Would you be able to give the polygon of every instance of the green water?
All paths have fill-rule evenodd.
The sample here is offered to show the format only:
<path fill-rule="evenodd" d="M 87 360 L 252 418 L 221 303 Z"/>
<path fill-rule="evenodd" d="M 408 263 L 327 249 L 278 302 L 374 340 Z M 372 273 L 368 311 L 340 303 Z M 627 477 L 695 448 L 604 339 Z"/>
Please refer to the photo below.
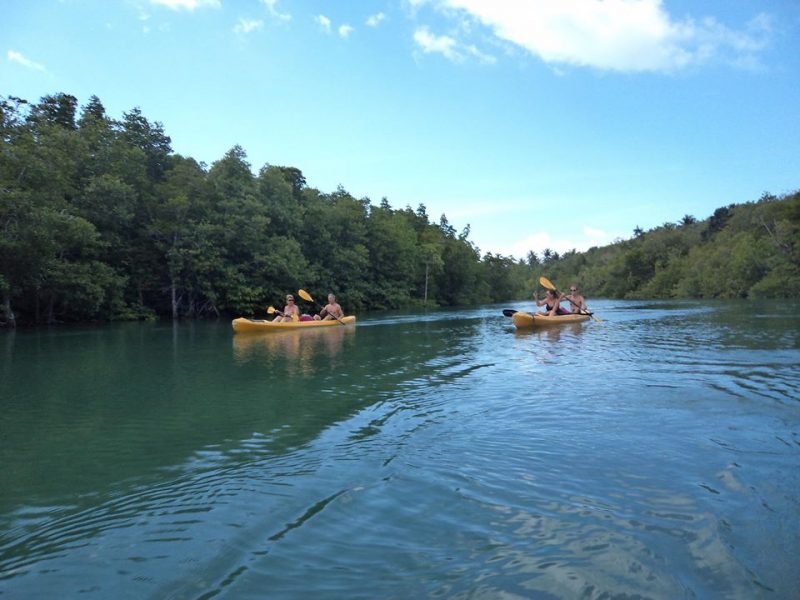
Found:
<path fill-rule="evenodd" d="M 233 335 L 228 322 L 132 324 L 15 332 L 0 335 L 0 596 L 11 598 L 602 598 L 794 598 L 800 583 L 800 305 L 593 302 L 601 321 L 538 331 L 516 332 L 497 306 L 467 310 L 360 316 L 356 327 L 259 335 Z"/>

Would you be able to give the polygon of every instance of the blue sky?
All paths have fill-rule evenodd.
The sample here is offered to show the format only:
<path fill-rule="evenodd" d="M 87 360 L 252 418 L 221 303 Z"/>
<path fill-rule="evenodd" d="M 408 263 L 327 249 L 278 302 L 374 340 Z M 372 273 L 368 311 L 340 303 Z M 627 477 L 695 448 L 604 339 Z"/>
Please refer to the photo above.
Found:
<path fill-rule="evenodd" d="M 76 96 L 82 106 L 95 93 L 115 119 L 138 105 L 149 120 L 162 122 L 176 152 L 211 164 L 237 143 L 243 147 L 255 172 L 266 163 L 300 168 L 311 186 L 330 193 L 340 184 L 355 197 L 369 197 L 375 205 L 385 196 L 395 208 L 425 204 L 433 221 L 443 213 L 458 230 L 470 223 L 470 239 L 484 251 L 523 257 L 529 251 L 583 249 L 631 236 L 636 225 L 646 229 L 690 215 L 705 219 L 719 206 L 755 200 L 765 191 L 780 195 L 800 188 L 800 4 L 791 0 L 368 0 L 0 0 L 0 93 L 34 100 L 60 91 Z"/>

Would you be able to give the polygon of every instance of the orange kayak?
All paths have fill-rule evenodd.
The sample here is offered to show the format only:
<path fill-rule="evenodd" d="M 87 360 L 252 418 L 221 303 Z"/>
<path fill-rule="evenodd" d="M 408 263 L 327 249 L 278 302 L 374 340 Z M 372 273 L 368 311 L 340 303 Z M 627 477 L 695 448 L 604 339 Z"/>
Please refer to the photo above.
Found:
<path fill-rule="evenodd" d="M 561 325 L 565 324 L 582 322 L 590 319 L 590 315 L 578 314 L 573 314 L 557 316 L 553 316 L 537 314 L 533 314 L 524 312 L 517 312 L 512 315 L 513 324 L 518 328 L 524 328 L 546 326 Z"/>
<path fill-rule="evenodd" d="M 341 327 L 345 325 L 354 324 L 356 320 L 356 316 L 346 316 L 341 319 L 342 322 L 335 320 L 292 321 L 288 322 L 280 322 L 242 318 L 237 318 L 232 321 L 232 327 L 235 333 L 254 332 L 270 332 L 311 328 L 336 327 Z"/>

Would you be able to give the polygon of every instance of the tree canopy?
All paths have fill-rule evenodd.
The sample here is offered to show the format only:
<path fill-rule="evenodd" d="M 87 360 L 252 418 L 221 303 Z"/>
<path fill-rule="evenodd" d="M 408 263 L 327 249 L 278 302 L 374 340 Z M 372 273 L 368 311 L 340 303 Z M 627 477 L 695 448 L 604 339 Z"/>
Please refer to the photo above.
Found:
<path fill-rule="evenodd" d="M 631 239 L 583 252 L 532 251 L 522 260 L 490 253 L 483 255 L 469 238 L 469 225 L 459 234 L 444 215 L 432 222 L 425 206 L 393 208 L 385 197 L 376 207 L 368 198 L 355 198 L 342 186 L 328 193 L 310 187 L 299 167 L 264 164 L 255 175 L 244 149 L 236 145 L 210 166 L 174 153 L 162 123 L 149 121 L 136 107 L 117 119 L 109 117 L 100 99 L 94 96 L 81 108 L 76 97 L 62 93 L 44 97 L 36 104 L 11 96 L 0 98 L 0 324 L 151 318 L 162 315 L 174 318 L 256 314 L 302 286 L 321 296 L 332 290 L 349 312 L 410 306 L 442 306 L 491 302 L 528 297 L 540 274 L 562 281 L 577 280 L 587 294 L 614 297 L 776 297 L 800 295 L 800 196 L 796 193 L 779 198 L 766 194 L 754 203 L 724 206 L 702 221 L 691 215 L 645 232 L 637 226 Z"/>
<path fill-rule="evenodd" d="M 800 298 L 800 191 L 779 197 L 766 193 L 756 201 L 720 207 L 709 217 L 701 221 L 687 214 L 677 223 L 666 223 L 645 232 L 637 226 L 633 238 L 582 253 L 569 253 L 547 264 L 548 276 L 563 281 L 580 282 L 583 291 L 591 295 L 621 298 Z"/>
<path fill-rule="evenodd" d="M 0 316 L 5 324 L 147 318 L 163 315 L 175 318 L 257 313 L 302 286 L 323 295 L 332 290 L 349 311 L 427 304 L 431 306 L 481 302 L 520 295 L 523 279 L 497 273 L 516 267 L 512 260 L 493 261 L 489 270 L 465 232 L 458 236 L 443 214 L 439 224 L 430 223 L 425 207 L 394 209 L 385 198 L 377 207 L 367 198 L 355 198 L 341 186 L 329 194 L 308 186 L 300 168 L 265 164 L 255 176 L 244 149 L 236 145 L 210 167 L 174 153 L 162 124 L 148 120 L 137 107 L 118 120 L 109 117 L 100 99 L 94 96 L 80 110 L 75 96 L 56 94 L 33 104 L 17 97 L 0 97 L 0 233 Z M 486 275 L 497 279 L 491 290 Z"/>

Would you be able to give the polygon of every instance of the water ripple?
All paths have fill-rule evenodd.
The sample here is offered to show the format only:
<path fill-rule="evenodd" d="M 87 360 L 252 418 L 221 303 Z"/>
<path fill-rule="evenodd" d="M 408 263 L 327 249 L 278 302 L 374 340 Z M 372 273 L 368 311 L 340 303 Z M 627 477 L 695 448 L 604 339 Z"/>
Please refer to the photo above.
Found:
<path fill-rule="evenodd" d="M 111 327 L 105 335 L 76 332 L 65 337 L 17 336 L 0 387 L 4 422 L 0 454 L 0 586 L 9 597 L 232 598 L 290 597 L 347 598 L 404 597 L 570 597 L 735 598 L 790 597 L 800 583 L 797 577 L 800 452 L 798 336 L 790 316 L 754 318 L 751 306 L 599 301 L 592 304 L 604 321 L 530 332 L 515 331 L 498 307 L 365 317 L 349 334 L 239 338 L 217 325 Z"/>

